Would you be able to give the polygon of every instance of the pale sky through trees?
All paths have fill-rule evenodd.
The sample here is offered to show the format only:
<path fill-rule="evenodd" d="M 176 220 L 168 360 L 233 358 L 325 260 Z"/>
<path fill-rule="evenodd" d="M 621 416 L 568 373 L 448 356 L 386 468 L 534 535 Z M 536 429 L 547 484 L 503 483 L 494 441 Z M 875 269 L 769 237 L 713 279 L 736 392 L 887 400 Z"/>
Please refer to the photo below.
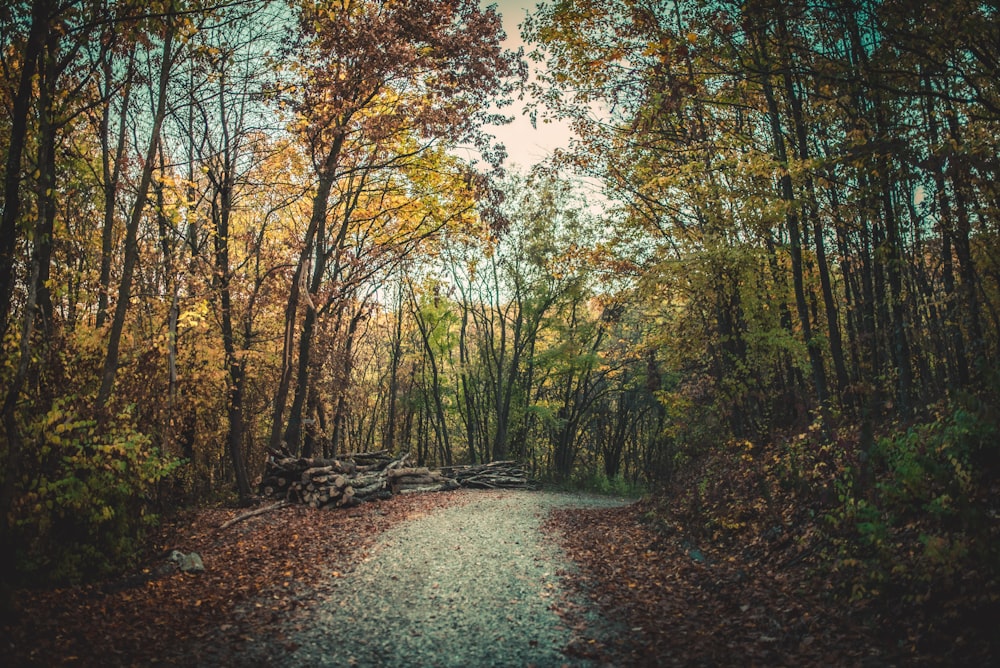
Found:
<path fill-rule="evenodd" d="M 517 165 L 526 169 L 548 157 L 555 148 L 566 147 L 573 133 L 566 123 L 543 123 L 539 117 L 537 128 L 533 128 L 527 114 L 521 113 L 527 101 L 516 100 L 511 108 L 505 109 L 504 113 L 515 116 L 515 120 L 510 124 L 493 129 L 493 133 L 505 144 L 508 152 L 508 165 Z M 526 53 L 531 49 L 521 40 L 520 25 L 528 12 L 535 12 L 537 2 L 530 0 L 483 0 L 483 5 L 496 4 L 503 19 L 503 26 L 507 36 L 503 46 L 512 50 L 525 46 Z"/>

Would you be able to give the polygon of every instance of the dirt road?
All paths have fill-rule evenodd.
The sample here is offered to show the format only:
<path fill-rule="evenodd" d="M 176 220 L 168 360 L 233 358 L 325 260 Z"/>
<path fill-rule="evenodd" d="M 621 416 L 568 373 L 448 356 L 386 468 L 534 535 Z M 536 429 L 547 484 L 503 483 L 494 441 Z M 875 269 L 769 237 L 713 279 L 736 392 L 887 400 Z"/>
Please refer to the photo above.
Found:
<path fill-rule="evenodd" d="M 288 637 L 297 648 L 287 659 L 287 665 L 306 666 L 555 666 L 588 664 L 563 653 L 575 637 L 557 611 L 570 604 L 588 623 L 589 633 L 614 633 L 614 627 L 579 601 L 570 601 L 563 587 L 563 578 L 572 576 L 573 567 L 538 529 L 550 508 L 573 506 L 618 505 L 624 502 L 605 498 L 545 492 L 509 491 L 477 494 L 465 504 L 443 509 L 400 525 L 384 534 L 367 560 L 350 573 L 338 576 L 328 594 L 302 618 L 296 619 Z"/>

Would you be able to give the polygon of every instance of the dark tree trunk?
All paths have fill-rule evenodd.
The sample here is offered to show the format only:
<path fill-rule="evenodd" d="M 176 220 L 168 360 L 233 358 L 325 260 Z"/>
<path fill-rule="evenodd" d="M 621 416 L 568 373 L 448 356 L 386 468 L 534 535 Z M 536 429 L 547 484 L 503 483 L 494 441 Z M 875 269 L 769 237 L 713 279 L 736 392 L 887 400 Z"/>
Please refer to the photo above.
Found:
<path fill-rule="evenodd" d="M 124 244 L 124 258 L 116 305 L 109 335 L 107 349 L 101 376 L 101 383 L 96 403 L 99 408 L 105 406 L 111 395 L 118 366 L 120 345 L 132 292 L 132 279 L 138 260 L 138 229 L 151 183 L 159 145 L 161 128 L 166 112 L 166 96 L 173 56 L 174 25 L 168 17 L 157 90 L 157 102 L 151 130 L 151 134 L 135 199 L 127 226 Z"/>
<path fill-rule="evenodd" d="M 332 151 L 327 160 L 328 170 L 321 174 L 309 224 L 306 233 L 303 247 L 293 277 L 285 312 L 285 325 L 282 363 L 278 386 L 274 399 L 269 447 L 272 451 L 280 449 L 284 424 L 284 413 L 294 369 L 295 334 L 302 284 L 308 277 L 310 260 L 315 251 L 317 233 L 325 221 L 328 202 L 333 183 L 332 171 L 336 161 L 336 156 Z M 289 448 L 298 449 L 298 442 L 288 442 L 288 436 L 299 438 L 301 416 L 295 414 L 294 407 L 290 415 L 288 428 L 285 433 L 285 443 Z M 305 319 L 311 334 L 312 323 L 315 319 L 315 307 L 308 307 Z M 303 364 L 301 360 L 298 366 L 301 375 Z M 307 357 L 310 341 L 305 346 Z M 338 150 L 342 142 L 335 145 L 334 150 Z M 304 364 L 308 370 L 308 358 Z M 303 333 L 307 326 L 304 322 Z"/>
<path fill-rule="evenodd" d="M 827 333 L 837 381 L 838 391 L 842 393 L 848 385 L 848 378 L 844 359 L 838 311 L 835 302 L 826 254 L 822 225 L 817 210 L 818 205 L 812 177 L 807 174 L 805 178 L 805 190 L 809 197 L 809 206 L 806 207 L 807 216 L 812 222 L 813 240 L 827 324 Z M 781 70 L 785 92 L 792 114 L 792 119 L 795 131 L 797 155 L 800 160 L 807 161 L 810 157 L 808 134 L 800 96 L 797 91 L 792 75 L 793 66 L 787 28 L 784 15 L 779 12 L 778 24 L 780 37 L 782 41 L 781 53 L 783 61 Z"/>
<path fill-rule="evenodd" d="M 242 360 L 237 354 L 233 317 L 232 299 L 230 287 L 231 273 L 229 257 L 230 221 L 232 202 L 231 158 L 227 142 L 224 148 L 224 161 L 216 198 L 213 202 L 213 217 L 216 223 L 215 244 L 215 283 L 220 299 L 222 336 L 226 358 L 228 397 L 227 413 L 229 421 L 227 448 L 236 479 L 237 492 L 244 503 L 252 494 L 243 451 L 245 431 L 244 398 L 245 371 Z M 223 118 L 222 123 L 225 127 L 225 109 L 221 108 Z"/>
<path fill-rule="evenodd" d="M 111 264 L 113 251 L 116 203 L 123 156 L 126 145 L 126 123 L 132 87 L 132 79 L 135 62 L 135 48 L 130 50 L 125 83 L 121 93 L 121 111 L 118 119 L 117 142 L 112 160 L 109 132 L 112 94 L 113 64 L 109 58 L 104 65 L 104 75 L 106 83 L 105 96 L 100 124 L 104 202 L 102 232 L 100 272 L 98 286 L 98 308 L 96 316 L 96 325 L 99 329 L 105 324 L 108 318 L 109 297 L 111 280 Z"/>
<path fill-rule="evenodd" d="M 828 393 L 825 367 L 819 343 L 813 335 L 804 283 L 804 273 L 802 249 L 801 229 L 798 217 L 791 209 L 785 216 L 786 227 L 789 235 L 789 248 L 791 263 L 794 293 L 800 325 L 809 356 L 817 402 L 822 407 L 827 403 Z M 761 73 L 760 78 L 767 105 L 772 144 L 776 159 L 781 166 L 788 167 L 788 156 L 781 124 L 779 110 L 771 81 L 771 75 L 765 63 L 761 63 Z M 795 198 L 792 180 L 786 169 L 779 179 L 779 193 L 782 199 L 789 203 L 794 202 Z M 766 60 L 763 52 L 766 35 L 760 35 L 761 60 Z"/>
<path fill-rule="evenodd" d="M 17 224 L 21 211 L 21 180 L 22 160 L 27 138 L 33 88 L 33 82 L 49 29 L 51 2 L 47 0 L 38 0 L 32 4 L 31 23 L 21 60 L 22 66 L 17 88 L 11 105 L 10 130 L 4 177 L 3 213 L 0 219 L 0 338 L 5 335 L 9 323 L 15 280 L 15 261 L 18 236 Z"/>

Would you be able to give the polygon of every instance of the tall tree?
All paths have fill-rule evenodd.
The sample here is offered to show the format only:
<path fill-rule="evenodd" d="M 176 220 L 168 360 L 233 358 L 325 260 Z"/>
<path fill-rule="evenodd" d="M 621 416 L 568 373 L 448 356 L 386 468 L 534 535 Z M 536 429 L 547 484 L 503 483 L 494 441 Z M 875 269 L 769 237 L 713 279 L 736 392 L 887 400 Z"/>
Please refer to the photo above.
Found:
<path fill-rule="evenodd" d="M 0 220 L 0 336 L 6 334 L 9 318 L 12 311 L 11 304 L 15 283 L 15 258 L 18 238 L 17 227 L 21 212 L 21 189 L 25 144 L 28 137 L 28 125 L 32 102 L 32 83 L 57 9 L 52 2 L 35 2 L 28 5 L 30 9 L 27 34 L 20 37 L 20 71 L 17 77 L 17 86 L 12 98 L 9 137 L 4 174 L 4 188 L 3 211 Z"/>
<path fill-rule="evenodd" d="M 111 396 L 119 364 L 120 347 L 132 294 L 133 278 L 139 255 L 138 240 L 139 227 L 146 208 L 146 201 L 157 162 L 156 158 L 160 147 L 160 132 L 167 113 L 167 97 L 171 74 L 176 60 L 175 41 L 180 19 L 168 13 L 162 24 L 162 46 L 153 98 L 152 122 L 136 194 L 131 206 L 124 241 L 124 256 L 113 318 L 111 322 L 96 404 L 100 408 L 106 405 Z"/>
<path fill-rule="evenodd" d="M 325 282 L 330 258 L 340 251 L 354 217 L 350 214 L 371 173 L 395 166 L 439 142 L 485 141 L 479 127 L 489 119 L 493 97 L 507 95 L 518 70 L 515 54 L 502 51 L 500 19 L 493 9 L 481 10 L 477 2 L 335 2 L 301 7 L 299 21 L 308 51 L 302 62 L 304 94 L 299 105 L 299 130 L 316 173 L 316 189 L 286 312 L 285 350 L 281 378 L 274 404 L 271 444 L 275 448 L 281 440 L 285 406 L 293 375 L 294 336 L 300 302 L 305 291 L 305 315 L 299 332 L 295 394 L 283 440 L 297 450 L 301 436 L 301 411 L 308 388 L 311 348 L 316 325 L 318 292 Z M 333 187 L 343 181 L 354 185 L 342 192 L 339 223 L 329 225 Z"/>

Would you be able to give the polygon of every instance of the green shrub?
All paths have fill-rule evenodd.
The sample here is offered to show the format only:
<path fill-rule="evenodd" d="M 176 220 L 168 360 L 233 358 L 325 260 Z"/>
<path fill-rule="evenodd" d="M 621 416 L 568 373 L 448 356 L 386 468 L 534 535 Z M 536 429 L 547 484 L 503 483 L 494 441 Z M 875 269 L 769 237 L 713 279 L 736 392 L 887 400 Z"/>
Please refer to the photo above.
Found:
<path fill-rule="evenodd" d="M 975 477 L 984 474 L 973 463 L 984 451 L 995 447 L 996 429 L 992 423 L 963 408 L 959 408 L 930 422 L 915 425 L 903 433 L 879 439 L 873 453 L 874 462 L 884 470 L 877 486 L 881 499 L 902 518 L 925 513 L 940 521 L 967 523 L 974 520 L 977 510 L 974 506 Z"/>
<path fill-rule="evenodd" d="M 871 596 L 886 587 L 898 592 L 922 592 L 923 599 L 954 586 L 956 574 L 977 573 L 988 578 L 1000 574 L 1000 567 L 987 491 L 997 472 L 995 468 L 998 431 L 995 417 L 989 411 L 963 405 L 942 406 L 925 421 L 878 439 L 871 455 L 876 477 L 872 490 L 857 489 L 848 470 L 837 484 L 839 504 L 826 517 L 839 553 L 838 568 L 847 575 L 854 595 Z"/>
<path fill-rule="evenodd" d="M 80 417 L 83 411 L 65 399 L 59 399 L 48 412 L 25 425 L 25 454 L 21 492 L 14 510 L 18 536 L 18 569 L 28 582 L 68 583 L 106 575 L 130 563 L 134 558 L 145 532 L 156 520 L 151 504 L 157 483 L 175 471 L 182 462 L 163 456 L 151 443 L 149 437 L 136 430 L 127 414 L 120 415 L 103 425 L 91 419 Z"/>

